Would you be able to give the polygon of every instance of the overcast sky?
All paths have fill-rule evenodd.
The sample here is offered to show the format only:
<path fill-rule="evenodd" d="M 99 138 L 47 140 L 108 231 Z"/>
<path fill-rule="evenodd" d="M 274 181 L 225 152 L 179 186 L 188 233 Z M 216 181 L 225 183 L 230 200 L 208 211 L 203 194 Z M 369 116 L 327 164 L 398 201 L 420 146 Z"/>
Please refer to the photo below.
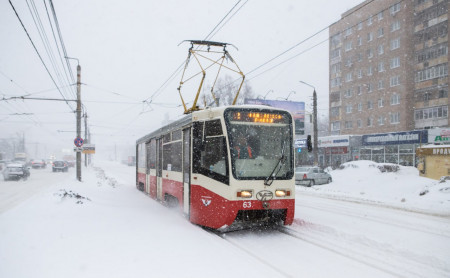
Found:
<path fill-rule="evenodd" d="M 357 0 L 328 1 L 324 0 L 309 1 L 291 0 L 271 1 L 267 0 L 217 1 L 196 0 L 192 1 L 170 1 L 52 0 L 56 13 L 68 56 L 78 58 L 81 66 L 82 99 L 96 146 L 131 145 L 140 137 L 160 126 L 164 118 L 177 119 L 183 112 L 177 90 L 181 76 L 177 75 L 161 88 L 187 57 L 189 44 L 178 44 L 184 40 L 204 40 L 232 8 L 237 5 L 208 40 L 231 43 L 239 49 L 227 48 L 246 76 L 246 80 L 255 92 L 255 96 L 268 94 L 267 99 L 286 98 L 290 93 L 289 100 L 306 102 L 306 110 L 310 109 L 312 89 L 298 82 L 302 80 L 316 87 L 319 100 L 319 114 L 328 114 L 328 29 L 307 40 L 311 36 L 340 19 L 341 14 L 361 2 Z M 0 102 L 0 138 L 8 138 L 24 132 L 29 152 L 38 156 L 47 156 L 52 152 L 62 148 L 71 149 L 75 138 L 76 122 L 72 109 L 75 105 L 56 101 L 10 100 Z M 41 62 L 9 2 L 0 1 L 0 98 L 33 94 L 29 97 L 62 98 Z M 11 1 L 46 65 L 58 84 L 70 85 L 68 81 L 58 83 L 58 77 L 52 67 L 30 11 L 37 10 L 56 59 L 60 64 L 44 1 Z M 59 89 L 69 100 L 75 96 L 76 87 Z M 186 101 L 192 101 L 195 92 L 184 91 Z M 258 69 L 257 68 L 295 45 L 299 45 Z M 77 61 L 71 60 L 72 73 L 76 74 Z M 152 104 L 148 105 L 142 101 L 154 96 Z M 49 0 L 45 0 L 49 14 L 52 19 Z M 66 80 L 61 66 L 61 79 Z M 30 115 L 14 115 L 28 112 Z M 234 79 L 239 77 L 230 73 Z"/>

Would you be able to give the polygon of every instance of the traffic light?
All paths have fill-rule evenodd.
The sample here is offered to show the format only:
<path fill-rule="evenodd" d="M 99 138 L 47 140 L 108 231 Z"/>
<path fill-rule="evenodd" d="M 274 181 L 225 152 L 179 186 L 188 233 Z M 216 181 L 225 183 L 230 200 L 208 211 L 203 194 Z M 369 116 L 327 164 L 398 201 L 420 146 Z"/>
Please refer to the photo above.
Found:
<path fill-rule="evenodd" d="M 308 152 L 311 152 L 313 149 L 312 144 L 311 135 L 308 135 L 307 138 L 307 146 Z"/>

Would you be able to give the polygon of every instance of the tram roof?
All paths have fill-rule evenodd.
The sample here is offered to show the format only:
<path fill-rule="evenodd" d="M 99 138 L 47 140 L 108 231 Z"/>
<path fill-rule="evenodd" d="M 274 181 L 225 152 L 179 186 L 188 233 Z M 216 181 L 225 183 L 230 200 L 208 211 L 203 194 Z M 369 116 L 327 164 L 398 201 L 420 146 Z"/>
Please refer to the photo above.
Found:
<path fill-rule="evenodd" d="M 233 109 L 233 108 L 237 109 L 241 108 L 258 109 L 268 109 L 282 111 L 286 111 L 286 110 L 274 107 L 262 105 L 237 105 L 233 106 L 211 107 L 201 110 L 192 112 L 192 113 L 167 125 L 163 126 L 144 136 L 140 138 L 135 142 L 138 144 L 148 142 L 151 138 L 158 137 L 162 136 L 162 135 L 172 131 L 177 130 L 190 125 L 192 122 L 192 118 L 205 113 L 216 112 L 214 113 L 220 112 L 219 113 L 229 108 Z"/>

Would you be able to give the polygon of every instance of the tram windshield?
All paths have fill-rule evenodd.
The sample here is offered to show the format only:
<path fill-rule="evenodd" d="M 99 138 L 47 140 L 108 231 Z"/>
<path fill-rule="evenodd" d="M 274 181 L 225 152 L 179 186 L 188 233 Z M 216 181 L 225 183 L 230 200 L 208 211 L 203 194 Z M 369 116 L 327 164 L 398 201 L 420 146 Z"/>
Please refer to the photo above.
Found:
<path fill-rule="evenodd" d="M 288 112 L 268 110 L 230 109 L 225 112 L 225 117 L 230 147 L 232 170 L 234 178 L 239 179 L 266 180 L 270 177 L 273 179 L 291 179 L 293 175 L 293 159 L 292 150 L 293 146 L 292 137 L 292 118 Z"/>

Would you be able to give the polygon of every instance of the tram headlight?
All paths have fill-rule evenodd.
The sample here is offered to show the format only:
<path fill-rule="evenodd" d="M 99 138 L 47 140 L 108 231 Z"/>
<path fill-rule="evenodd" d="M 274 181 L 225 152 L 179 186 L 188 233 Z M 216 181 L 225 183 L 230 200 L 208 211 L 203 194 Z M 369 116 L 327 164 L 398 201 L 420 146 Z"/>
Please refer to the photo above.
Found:
<path fill-rule="evenodd" d="M 252 196 L 252 190 L 241 190 L 243 191 L 238 191 L 237 193 L 237 197 L 246 198 L 251 198 Z"/>
<path fill-rule="evenodd" d="M 278 197 L 285 197 L 290 196 L 290 192 L 291 193 L 289 190 L 285 190 L 277 189 L 275 192 L 275 196 Z"/>

